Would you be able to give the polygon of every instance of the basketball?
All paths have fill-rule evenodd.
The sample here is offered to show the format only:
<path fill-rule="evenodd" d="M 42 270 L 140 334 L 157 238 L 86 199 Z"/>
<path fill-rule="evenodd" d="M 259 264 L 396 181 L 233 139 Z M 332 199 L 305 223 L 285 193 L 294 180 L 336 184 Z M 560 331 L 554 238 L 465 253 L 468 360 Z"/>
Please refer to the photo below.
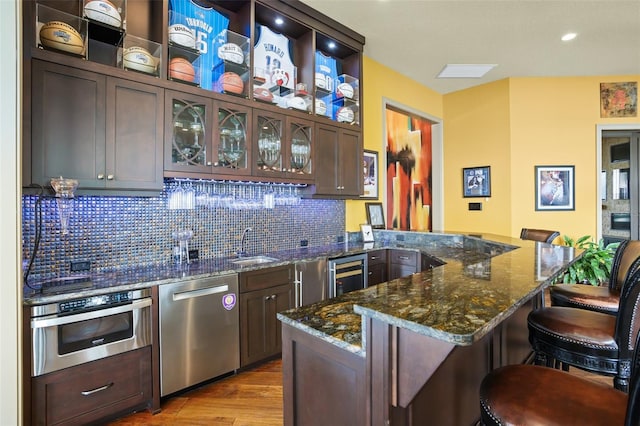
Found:
<path fill-rule="evenodd" d="M 169 74 L 170 78 L 184 81 L 189 82 L 195 82 L 195 70 L 193 66 L 187 59 L 180 57 L 176 57 L 171 60 L 169 66 Z"/>
<path fill-rule="evenodd" d="M 113 4 L 107 0 L 89 0 L 84 7 L 84 13 L 87 18 L 102 23 L 119 28 L 122 24 L 121 15 Z"/>
<path fill-rule="evenodd" d="M 261 87 L 258 87 L 254 88 L 253 93 L 254 98 L 260 100 L 271 103 L 273 102 L 273 95 L 267 88 Z"/>
<path fill-rule="evenodd" d="M 287 107 L 299 110 L 306 111 L 307 109 L 307 105 L 304 99 L 300 97 L 295 96 L 287 99 Z"/>
<path fill-rule="evenodd" d="M 354 112 L 349 108 L 345 107 L 341 107 L 337 112 L 336 117 L 337 121 L 340 122 L 351 123 L 354 121 L 355 117 Z"/>
<path fill-rule="evenodd" d="M 221 59 L 237 64 L 242 64 L 244 61 L 244 54 L 241 48 L 237 45 L 233 43 L 226 43 L 218 48 L 218 55 Z"/>
<path fill-rule="evenodd" d="M 353 98 L 354 94 L 354 90 L 352 86 L 350 84 L 346 83 L 341 83 L 337 86 L 336 91 L 336 96 L 339 97 L 344 97 L 349 99 Z"/>
<path fill-rule="evenodd" d="M 319 115 L 327 115 L 327 108 L 326 104 L 323 100 L 319 99 L 315 99 L 315 106 L 316 114 Z"/>
<path fill-rule="evenodd" d="M 231 72 L 226 72 L 219 77 L 219 82 L 221 86 L 223 91 L 236 94 L 242 94 L 244 89 L 244 84 L 241 78 L 238 74 Z"/>
<path fill-rule="evenodd" d="M 155 74 L 157 67 L 157 59 L 150 54 L 147 50 L 141 47 L 133 46 L 124 50 L 123 59 L 123 64 L 124 68 L 139 71 L 150 74 Z"/>
<path fill-rule="evenodd" d="M 50 21 L 43 25 L 40 31 L 40 41 L 43 46 L 79 55 L 83 53 L 84 49 L 84 42 L 79 32 L 69 24 L 59 21 Z"/>
<path fill-rule="evenodd" d="M 182 46 L 190 48 L 195 49 L 196 45 L 196 39 L 194 31 L 190 28 L 182 24 L 175 24 L 170 26 L 168 31 L 169 41 Z"/>

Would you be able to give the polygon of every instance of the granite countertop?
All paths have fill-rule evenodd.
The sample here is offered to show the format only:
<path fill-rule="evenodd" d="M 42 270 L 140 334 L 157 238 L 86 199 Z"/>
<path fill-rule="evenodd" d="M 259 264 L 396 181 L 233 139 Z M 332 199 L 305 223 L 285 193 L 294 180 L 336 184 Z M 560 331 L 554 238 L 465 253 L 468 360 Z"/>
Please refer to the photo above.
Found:
<path fill-rule="evenodd" d="M 578 254 L 573 248 L 489 235 L 466 235 L 461 246 L 442 246 L 430 249 L 428 240 L 420 251 L 443 260 L 446 264 L 427 271 L 391 281 L 315 304 L 277 314 L 281 321 L 351 352 L 363 355 L 362 328 L 362 314 L 415 332 L 459 345 L 469 345 L 478 340 L 530 299 L 568 267 Z"/>

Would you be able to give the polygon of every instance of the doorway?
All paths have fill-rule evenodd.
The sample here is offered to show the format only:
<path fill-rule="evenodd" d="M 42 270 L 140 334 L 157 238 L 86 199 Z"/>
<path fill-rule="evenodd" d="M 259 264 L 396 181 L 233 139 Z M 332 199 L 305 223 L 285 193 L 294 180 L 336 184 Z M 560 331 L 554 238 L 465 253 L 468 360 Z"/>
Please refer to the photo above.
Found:
<path fill-rule="evenodd" d="M 598 155 L 600 167 L 600 179 L 598 211 L 598 236 L 604 239 L 605 244 L 630 239 L 639 239 L 640 235 L 639 217 L 640 207 L 640 124 L 628 125 L 598 125 Z"/>

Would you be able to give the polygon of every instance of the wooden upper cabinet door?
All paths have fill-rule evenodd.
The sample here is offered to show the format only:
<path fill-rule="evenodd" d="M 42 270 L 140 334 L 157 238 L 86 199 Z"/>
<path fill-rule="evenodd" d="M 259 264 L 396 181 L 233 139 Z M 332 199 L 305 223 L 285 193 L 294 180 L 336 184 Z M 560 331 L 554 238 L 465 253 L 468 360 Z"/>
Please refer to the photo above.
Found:
<path fill-rule="evenodd" d="M 163 184 L 163 120 L 164 90 L 157 87 L 109 77 L 107 84 L 106 178 L 106 188 L 123 188 L 145 190 L 162 190 Z"/>
<path fill-rule="evenodd" d="M 104 180 L 97 179 L 100 174 L 105 175 L 105 77 L 98 74 L 44 61 L 32 60 L 32 183 L 48 186 L 51 179 L 57 177 L 73 178 L 79 180 L 79 188 L 104 188 Z"/>
<path fill-rule="evenodd" d="M 339 171 L 341 174 L 341 194 L 355 197 L 359 197 L 363 191 L 363 153 L 362 144 L 360 138 L 360 133 L 347 130 L 341 129 L 339 142 L 341 147 L 340 167 Z"/>
<path fill-rule="evenodd" d="M 339 159 L 338 129 L 332 126 L 324 125 L 317 125 L 316 138 L 316 168 L 315 173 L 316 193 L 324 195 L 340 195 L 340 187 L 339 176 L 337 172 Z"/>

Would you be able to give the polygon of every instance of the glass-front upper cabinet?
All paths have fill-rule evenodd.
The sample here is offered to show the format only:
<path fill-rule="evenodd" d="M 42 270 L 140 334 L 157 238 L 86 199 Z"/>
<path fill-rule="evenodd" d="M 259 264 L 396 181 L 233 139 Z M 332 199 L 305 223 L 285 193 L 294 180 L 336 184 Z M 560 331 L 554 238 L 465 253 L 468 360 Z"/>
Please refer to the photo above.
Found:
<path fill-rule="evenodd" d="M 285 173 L 283 159 L 284 116 L 260 110 L 254 110 L 255 148 L 255 167 L 254 174 L 261 176 L 268 176 L 270 177 L 283 175 Z"/>
<path fill-rule="evenodd" d="M 211 161 L 212 117 L 213 105 L 210 99 L 178 92 L 167 91 L 166 95 L 165 126 L 165 170 L 202 173 L 207 173 L 211 171 Z"/>
<path fill-rule="evenodd" d="M 251 151 L 250 147 L 251 133 L 251 109 L 243 106 L 225 102 L 216 102 L 217 120 L 215 132 L 214 144 L 216 148 L 215 160 L 213 164 L 214 168 L 213 172 L 217 174 L 236 175 L 246 175 L 251 173 Z"/>
<path fill-rule="evenodd" d="M 287 128 L 288 154 L 287 158 L 289 159 L 288 170 L 289 174 L 295 179 L 300 181 L 313 180 L 314 175 L 313 158 L 313 122 L 289 117 L 287 119 Z"/>

